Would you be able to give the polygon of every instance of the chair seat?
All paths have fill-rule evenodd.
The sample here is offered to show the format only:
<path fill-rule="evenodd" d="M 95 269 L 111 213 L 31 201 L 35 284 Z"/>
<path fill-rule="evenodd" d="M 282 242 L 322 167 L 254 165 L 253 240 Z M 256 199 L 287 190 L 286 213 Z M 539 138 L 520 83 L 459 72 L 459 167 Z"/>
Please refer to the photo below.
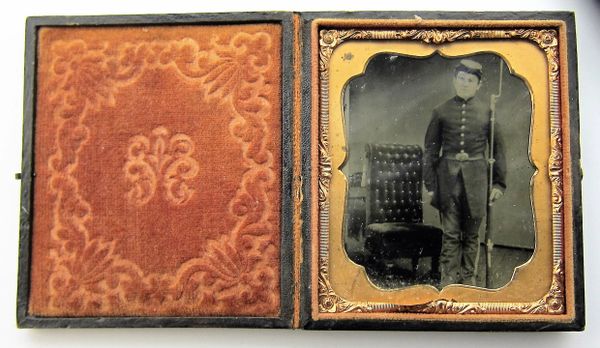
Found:
<path fill-rule="evenodd" d="M 386 222 L 388 223 L 377 223 L 369 224 L 366 228 L 366 248 L 373 254 L 388 258 L 393 257 L 436 256 L 440 256 L 441 246 L 442 230 L 434 226 L 418 223 Z"/>

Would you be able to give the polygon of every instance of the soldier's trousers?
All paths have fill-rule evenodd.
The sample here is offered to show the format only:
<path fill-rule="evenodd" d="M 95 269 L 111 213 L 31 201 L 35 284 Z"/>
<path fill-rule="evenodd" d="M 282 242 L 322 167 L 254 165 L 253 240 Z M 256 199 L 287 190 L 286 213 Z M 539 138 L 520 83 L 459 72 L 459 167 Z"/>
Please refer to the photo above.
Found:
<path fill-rule="evenodd" d="M 445 211 L 440 211 L 443 228 L 442 248 L 440 258 L 441 287 L 451 284 L 458 284 L 475 285 L 475 269 L 478 261 L 479 245 L 479 228 L 482 222 L 482 217 L 473 218 L 470 214 L 462 174 L 459 172 L 455 186 L 452 190 L 451 199 Z"/>

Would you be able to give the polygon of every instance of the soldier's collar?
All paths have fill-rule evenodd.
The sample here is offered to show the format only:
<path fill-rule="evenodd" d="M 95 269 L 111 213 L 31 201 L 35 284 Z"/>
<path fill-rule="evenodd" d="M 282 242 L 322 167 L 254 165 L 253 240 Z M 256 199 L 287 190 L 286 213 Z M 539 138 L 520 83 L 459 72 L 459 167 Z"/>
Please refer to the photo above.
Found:
<path fill-rule="evenodd" d="M 467 99 L 466 100 L 457 95 L 455 95 L 454 100 L 459 103 L 468 103 L 475 99 L 475 96 L 472 97 Z"/>

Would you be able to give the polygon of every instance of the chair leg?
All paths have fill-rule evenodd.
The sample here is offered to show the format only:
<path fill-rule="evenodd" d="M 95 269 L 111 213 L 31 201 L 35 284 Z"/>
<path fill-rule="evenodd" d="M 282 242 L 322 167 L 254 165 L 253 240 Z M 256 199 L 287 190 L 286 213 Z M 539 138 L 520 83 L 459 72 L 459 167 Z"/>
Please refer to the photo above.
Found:
<path fill-rule="evenodd" d="M 439 256 L 433 256 L 431 262 L 431 277 L 434 281 L 439 282 L 441 278 L 441 274 L 439 268 Z"/>
<path fill-rule="evenodd" d="M 417 276 L 417 271 L 418 267 L 419 257 L 416 256 L 412 258 L 412 275 L 415 280 Z"/>

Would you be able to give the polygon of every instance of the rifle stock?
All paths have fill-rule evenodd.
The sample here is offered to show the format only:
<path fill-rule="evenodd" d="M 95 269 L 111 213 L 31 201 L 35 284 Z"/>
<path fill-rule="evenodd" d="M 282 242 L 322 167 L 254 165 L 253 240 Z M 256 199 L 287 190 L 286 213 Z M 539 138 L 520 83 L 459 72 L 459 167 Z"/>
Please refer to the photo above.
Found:
<path fill-rule="evenodd" d="M 494 243 L 493 245 L 492 232 L 493 231 L 492 224 L 492 203 L 488 202 L 486 218 L 486 230 L 484 247 L 485 249 L 486 273 L 486 288 L 491 288 L 493 280 L 493 275 L 491 271 L 492 267 L 492 254 Z"/>

